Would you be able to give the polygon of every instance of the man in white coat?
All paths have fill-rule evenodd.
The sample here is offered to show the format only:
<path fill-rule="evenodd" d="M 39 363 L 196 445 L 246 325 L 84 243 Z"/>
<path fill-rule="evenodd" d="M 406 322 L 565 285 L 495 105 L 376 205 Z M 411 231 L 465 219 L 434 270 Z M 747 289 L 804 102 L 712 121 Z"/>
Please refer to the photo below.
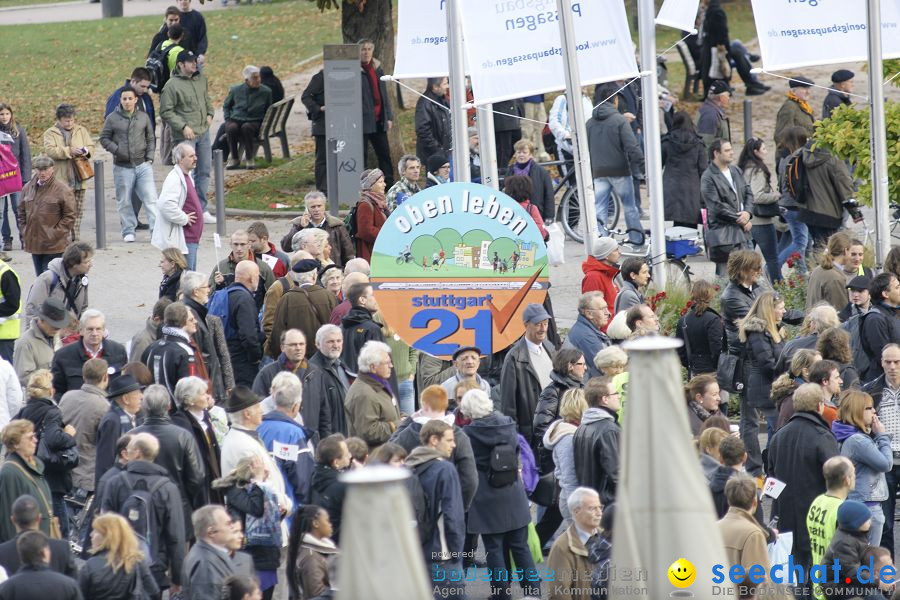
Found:
<path fill-rule="evenodd" d="M 156 206 L 158 214 L 151 237 L 151 244 L 161 250 L 172 247 L 179 249 L 186 257 L 188 270 L 196 270 L 196 258 L 203 227 L 202 208 L 190 174 L 197 164 L 196 150 L 189 144 L 183 143 L 175 147 L 172 154 L 175 165 L 164 181 Z"/>

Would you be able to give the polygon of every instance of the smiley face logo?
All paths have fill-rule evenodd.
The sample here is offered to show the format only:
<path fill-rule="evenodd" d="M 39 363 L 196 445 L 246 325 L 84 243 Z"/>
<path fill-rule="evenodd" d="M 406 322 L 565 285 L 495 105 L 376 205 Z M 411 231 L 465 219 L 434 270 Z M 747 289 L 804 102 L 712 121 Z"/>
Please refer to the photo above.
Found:
<path fill-rule="evenodd" d="M 696 570 L 693 564 L 684 558 L 680 558 L 673 563 L 669 568 L 667 572 L 669 580 L 674 587 L 681 588 L 687 588 L 693 583 L 696 577 Z"/>

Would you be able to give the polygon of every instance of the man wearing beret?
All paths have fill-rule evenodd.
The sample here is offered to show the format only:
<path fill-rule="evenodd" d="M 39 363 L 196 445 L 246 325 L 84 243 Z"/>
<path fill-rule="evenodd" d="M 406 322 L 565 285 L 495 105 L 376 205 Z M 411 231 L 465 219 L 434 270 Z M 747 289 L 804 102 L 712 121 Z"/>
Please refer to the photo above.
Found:
<path fill-rule="evenodd" d="M 803 76 L 798 76 L 790 79 L 789 85 L 790 89 L 787 93 L 787 98 L 780 108 L 777 114 L 774 136 L 776 147 L 776 164 L 789 153 L 785 143 L 785 134 L 790 127 L 800 127 L 806 131 L 808 139 L 814 135 L 814 125 L 815 119 L 809 103 L 813 81 Z"/>
<path fill-rule="evenodd" d="M 303 332 L 306 340 L 314 340 L 318 329 L 323 325 L 329 323 L 331 313 L 337 304 L 336 296 L 316 283 L 320 262 L 315 259 L 300 259 L 292 268 L 297 285 L 286 292 L 279 301 L 268 340 L 267 352 L 273 358 L 278 358 L 281 352 L 280 341 L 282 332 L 292 329 L 297 329 Z M 310 358 L 315 353 L 315 349 L 312 344 L 307 344 L 306 358 Z"/>
<path fill-rule="evenodd" d="M 844 105 L 851 106 L 851 100 L 849 95 L 853 90 L 853 80 L 855 75 L 852 71 L 845 69 L 840 69 L 832 74 L 831 78 L 832 84 L 831 89 L 824 100 L 822 114 L 822 119 L 828 119 L 834 110 L 840 106 Z"/>

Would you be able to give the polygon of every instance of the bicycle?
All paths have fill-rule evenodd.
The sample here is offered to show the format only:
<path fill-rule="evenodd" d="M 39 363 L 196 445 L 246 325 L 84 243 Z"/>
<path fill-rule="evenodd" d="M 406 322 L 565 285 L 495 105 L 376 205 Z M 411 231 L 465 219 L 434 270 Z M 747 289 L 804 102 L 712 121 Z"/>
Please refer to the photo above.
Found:
<path fill-rule="evenodd" d="M 411 253 L 401 253 L 396 259 L 396 264 L 401 265 L 410 263 L 414 262 L 414 258 Z"/>
<path fill-rule="evenodd" d="M 538 164 L 545 168 L 556 166 L 560 174 L 558 181 L 554 184 L 553 191 L 554 199 L 561 197 L 557 205 L 555 218 L 561 225 L 566 235 L 575 242 L 583 243 L 583 226 L 581 222 L 581 213 L 575 175 L 575 171 L 571 162 L 558 160 Z M 622 202 L 615 190 L 611 190 L 611 194 L 607 226 L 611 229 L 616 228 L 622 213 Z M 502 190 L 505 177 L 501 177 L 498 186 Z"/>
<path fill-rule="evenodd" d="M 701 253 L 699 236 L 687 239 L 673 231 L 676 227 L 666 231 L 666 252 L 653 256 L 649 232 L 637 229 L 611 230 L 608 235 L 619 243 L 621 256 L 644 258 L 651 270 L 660 264 L 665 271 L 667 286 L 681 288 L 686 291 L 690 291 L 692 271 L 689 266 L 683 259 Z M 639 234 L 640 244 L 633 244 L 628 241 L 632 233 Z M 633 246 L 639 247 L 641 251 L 632 251 Z"/>
<path fill-rule="evenodd" d="M 900 230 L 898 230 L 898 226 L 900 226 L 900 205 L 892 203 L 889 205 L 890 213 L 889 231 L 892 238 L 900 240 Z M 863 244 L 864 246 L 868 246 L 870 239 L 874 239 L 875 233 L 874 229 L 869 228 L 867 221 L 863 217 L 859 222 L 861 223 L 864 231 Z"/>

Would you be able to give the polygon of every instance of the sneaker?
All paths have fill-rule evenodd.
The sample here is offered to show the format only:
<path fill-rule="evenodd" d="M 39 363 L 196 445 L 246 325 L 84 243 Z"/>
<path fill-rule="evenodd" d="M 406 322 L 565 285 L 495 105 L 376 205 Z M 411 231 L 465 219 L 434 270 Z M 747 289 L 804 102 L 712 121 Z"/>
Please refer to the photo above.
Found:
<path fill-rule="evenodd" d="M 256 168 L 255 163 L 255 161 L 251 159 L 252 160 L 246 160 L 245 163 L 245 168 L 249 170 L 252 170 Z"/>
<path fill-rule="evenodd" d="M 135 235 L 133 234 L 127 234 L 123 236 L 123 241 L 126 243 L 133 243 L 135 240 Z"/>
<path fill-rule="evenodd" d="M 226 170 L 233 170 L 240 169 L 241 167 L 240 161 L 237 159 L 232 159 L 227 162 Z"/>
<path fill-rule="evenodd" d="M 138 222 L 135 228 L 137 230 L 149 230 L 150 228 L 148 224 L 140 222 Z"/>
<path fill-rule="evenodd" d="M 207 211 L 203 213 L 204 224 L 215 224 L 216 222 L 216 217 L 211 214 Z"/>
<path fill-rule="evenodd" d="M 621 246 L 625 254 L 634 255 L 643 255 L 647 253 L 648 247 L 646 243 L 640 245 L 629 242 L 625 242 Z"/>

